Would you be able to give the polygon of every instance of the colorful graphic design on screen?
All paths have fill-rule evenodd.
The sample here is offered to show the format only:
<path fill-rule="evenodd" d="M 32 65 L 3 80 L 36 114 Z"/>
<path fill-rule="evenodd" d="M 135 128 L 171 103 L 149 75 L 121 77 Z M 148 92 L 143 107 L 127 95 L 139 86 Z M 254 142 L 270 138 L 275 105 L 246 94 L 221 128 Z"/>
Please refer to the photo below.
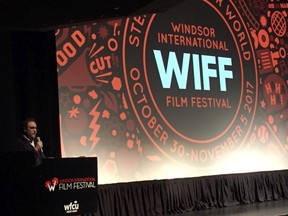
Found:
<path fill-rule="evenodd" d="M 287 4 L 254 0 L 244 1 L 210 1 L 185 1 L 163 13 L 142 15 L 113 20 L 94 22 L 57 30 L 56 37 L 62 153 L 62 157 L 98 156 L 99 183 L 187 177 L 237 172 L 243 172 L 287 168 L 288 135 L 287 112 L 287 85 L 288 63 Z"/>

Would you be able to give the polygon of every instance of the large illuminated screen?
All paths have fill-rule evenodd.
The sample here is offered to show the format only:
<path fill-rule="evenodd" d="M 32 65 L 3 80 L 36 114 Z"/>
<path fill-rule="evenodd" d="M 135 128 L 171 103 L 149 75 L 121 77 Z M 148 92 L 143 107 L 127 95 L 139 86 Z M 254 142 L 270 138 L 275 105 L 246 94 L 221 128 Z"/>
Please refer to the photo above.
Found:
<path fill-rule="evenodd" d="M 62 157 L 98 156 L 98 175 L 100 184 L 120 182 L 189 177 L 220 174 L 283 169 L 287 169 L 288 135 L 287 83 L 288 65 L 287 3 L 258 1 L 211 1 L 185 1 L 162 13 L 140 15 L 105 21 L 98 21 L 56 30 L 56 38 L 60 113 L 61 143 Z"/>

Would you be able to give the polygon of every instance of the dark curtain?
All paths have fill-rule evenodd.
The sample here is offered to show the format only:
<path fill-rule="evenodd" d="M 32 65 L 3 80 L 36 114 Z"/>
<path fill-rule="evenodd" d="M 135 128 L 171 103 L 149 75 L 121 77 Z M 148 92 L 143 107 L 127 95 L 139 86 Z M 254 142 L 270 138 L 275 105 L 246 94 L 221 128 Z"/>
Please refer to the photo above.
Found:
<path fill-rule="evenodd" d="M 232 206 L 246 204 L 276 200 L 288 199 L 288 170 L 282 170 L 280 171 L 261 172 L 238 174 L 234 174 L 188 178 L 182 179 L 160 180 L 141 182 L 124 183 L 103 185 L 99 185 L 99 212 L 92 215 L 111 216 L 143 216 L 170 215 L 187 212 Z"/>
<path fill-rule="evenodd" d="M 16 133 L 16 127 L 15 123 L 16 121 L 17 115 L 15 107 L 16 102 L 15 95 L 16 94 L 14 82 L 14 78 L 12 58 L 12 54 L 11 31 L 5 31 L 1 30 L 0 33 L 0 54 L 1 52 L 0 59 L 0 70 L 1 74 L 0 81 L 0 92 L 1 98 L 0 96 L 1 103 L 0 107 L 1 117 L 1 131 L 0 129 L 1 142 L 0 151 L 7 151 L 13 144 L 11 138 L 15 137 Z"/>
<path fill-rule="evenodd" d="M 39 130 L 38 134 L 44 142 L 44 151 L 47 156 L 60 157 L 59 113 L 58 96 L 56 52 L 54 31 L 37 32 L 31 31 L 1 31 L 0 40 L 2 51 L 2 58 L 1 65 L 2 71 L 1 88 L 2 100 L 1 111 L 3 117 L 1 135 L 4 139 L 1 143 L 1 151 L 13 151 L 15 137 L 19 134 L 21 128 L 21 121 L 27 117 L 32 117 L 36 118 L 38 124 Z"/>

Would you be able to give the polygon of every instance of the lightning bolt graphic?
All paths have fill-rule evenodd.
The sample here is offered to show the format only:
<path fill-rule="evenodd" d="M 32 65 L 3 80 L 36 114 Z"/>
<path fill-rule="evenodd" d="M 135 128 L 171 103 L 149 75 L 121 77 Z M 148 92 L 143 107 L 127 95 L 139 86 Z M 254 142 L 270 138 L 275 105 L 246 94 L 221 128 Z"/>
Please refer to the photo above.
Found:
<path fill-rule="evenodd" d="M 89 115 L 93 116 L 93 118 L 89 126 L 89 128 L 91 128 L 93 130 L 90 137 L 89 136 L 89 140 L 93 142 L 91 146 L 90 150 L 91 152 L 100 140 L 100 138 L 96 136 L 100 128 L 100 125 L 96 123 L 100 115 L 100 112 L 97 111 L 97 109 L 101 101 L 100 99 L 97 103 L 89 113 Z"/>

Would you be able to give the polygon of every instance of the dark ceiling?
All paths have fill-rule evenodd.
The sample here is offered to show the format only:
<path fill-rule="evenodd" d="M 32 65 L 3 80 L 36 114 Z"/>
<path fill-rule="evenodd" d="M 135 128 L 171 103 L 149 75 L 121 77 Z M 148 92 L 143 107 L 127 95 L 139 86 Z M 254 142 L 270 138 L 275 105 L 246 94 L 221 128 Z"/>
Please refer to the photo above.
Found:
<path fill-rule="evenodd" d="M 161 12 L 166 10 L 181 2 L 176 0 L 101 0 L 103 1 L 91 0 L 0 0 L 0 29 L 21 30 L 27 30 L 40 31 L 51 30 L 56 28 L 73 24 L 77 24 L 102 19 L 109 19 L 113 18 Z"/>

